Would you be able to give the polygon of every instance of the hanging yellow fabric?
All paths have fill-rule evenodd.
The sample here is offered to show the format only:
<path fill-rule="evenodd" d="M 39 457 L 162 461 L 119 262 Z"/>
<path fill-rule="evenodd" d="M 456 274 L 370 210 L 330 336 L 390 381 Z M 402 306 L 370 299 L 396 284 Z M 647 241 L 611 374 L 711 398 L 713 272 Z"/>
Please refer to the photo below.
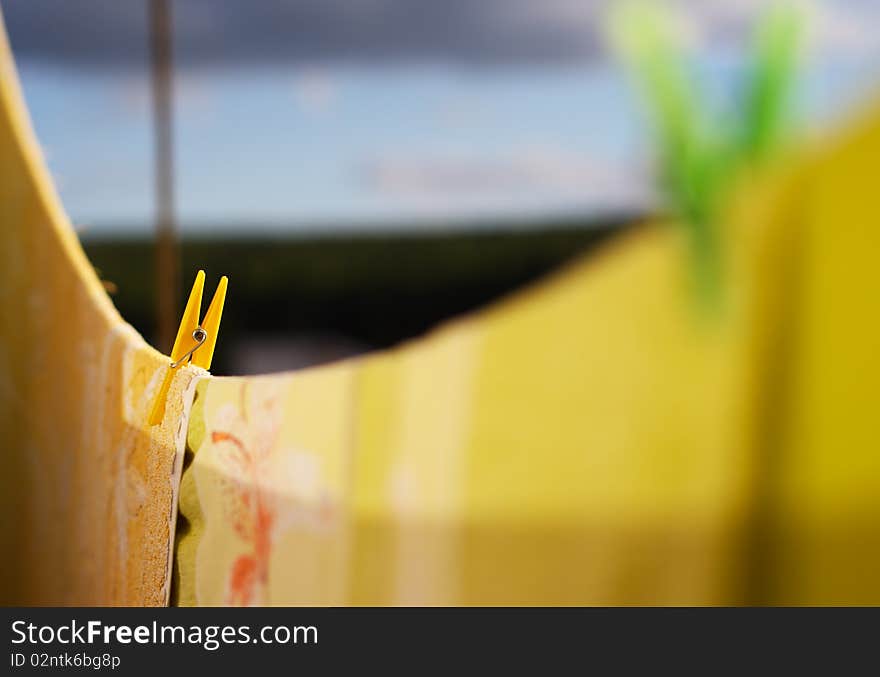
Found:
<path fill-rule="evenodd" d="M 839 604 L 880 603 L 880 435 L 875 420 L 880 402 L 880 277 L 874 260 L 880 248 L 873 179 L 880 150 L 880 115 L 875 114 L 835 140 L 761 177 L 745 181 L 721 226 L 725 296 L 717 316 L 702 316 L 695 306 L 687 274 L 687 249 L 676 228 L 644 227 L 526 292 L 392 351 L 329 367 L 266 378 L 214 378 L 200 383 L 188 441 L 189 459 L 182 486 L 177 598 L 180 604 Z"/>
<path fill-rule="evenodd" d="M 796 211 L 798 233 L 784 254 L 796 260 L 793 270 L 794 281 L 787 318 L 789 341 L 777 354 L 778 362 L 767 366 L 782 369 L 784 409 L 768 437 L 776 443 L 765 450 L 772 473 L 767 489 L 769 520 L 763 535 L 766 540 L 769 568 L 765 583 L 770 603 L 880 604 L 880 424 L 880 264 L 880 210 L 878 206 L 877 178 L 880 167 L 880 110 L 875 108 L 872 116 L 853 122 L 844 137 L 821 152 L 809 168 L 810 182 L 798 193 Z"/>
<path fill-rule="evenodd" d="M 173 383 L 163 424 L 152 428 L 145 423 L 151 400 L 167 369 L 168 359 L 149 347 L 118 315 L 86 259 L 55 194 L 30 127 L 4 30 L 0 23 L 0 225 L 3 237 L 0 249 L 0 554 L 0 603 L 9 604 L 161 605 L 166 604 L 174 523 L 178 447 L 182 448 L 189 386 L 197 369 L 183 368 Z"/>
<path fill-rule="evenodd" d="M 724 312 L 710 321 L 696 314 L 687 275 L 687 247 L 675 229 L 651 227 L 624 238 L 530 290 L 395 350 L 329 367 L 264 378 L 213 378 L 199 384 L 189 436 L 190 459 L 182 485 L 177 602 L 184 604 L 678 604 L 737 603 L 747 597 L 746 566 L 753 518 L 756 364 L 767 338 L 765 285 L 773 284 L 768 257 L 784 221 L 770 213 L 787 198 L 794 179 L 788 178 L 755 195 L 750 215 L 760 220 L 761 229 L 734 224 L 741 247 L 729 246 L 732 295 Z"/>

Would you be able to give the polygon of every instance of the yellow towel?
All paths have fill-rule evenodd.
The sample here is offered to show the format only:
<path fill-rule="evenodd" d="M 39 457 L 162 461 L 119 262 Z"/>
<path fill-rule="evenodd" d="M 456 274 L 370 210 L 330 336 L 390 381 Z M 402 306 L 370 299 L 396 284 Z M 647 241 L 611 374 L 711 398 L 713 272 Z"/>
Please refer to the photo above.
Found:
<path fill-rule="evenodd" d="M 9 604 L 161 605 L 166 603 L 175 512 L 176 456 L 185 434 L 185 410 L 192 398 L 186 392 L 197 370 L 185 369 L 176 377 L 162 426 L 145 425 L 151 399 L 168 365 L 167 359 L 152 349 L 118 315 L 86 259 L 55 194 L 30 127 L 4 31 L 0 25 L 0 267 L 0 463 L 0 603 Z"/>
<path fill-rule="evenodd" d="M 769 559 L 765 582 L 770 602 L 796 604 L 880 604 L 880 338 L 880 213 L 876 180 L 880 166 L 880 109 L 863 119 L 853 121 L 843 137 L 822 151 L 809 168 L 809 183 L 800 191 L 792 218 L 797 220 L 797 239 L 786 254 L 796 259 L 789 315 L 785 318 L 790 339 L 776 355 L 784 380 L 782 413 L 769 437 L 776 445 L 764 450 L 770 478 L 767 489 L 768 523 L 764 533 Z"/>
<path fill-rule="evenodd" d="M 795 184 L 791 175 L 753 193 L 752 208 L 729 227 L 738 241 L 727 248 L 730 293 L 717 317 L 702 317 L 689 286 L 686 245 L 674 228 L 645 227 L 528 291 L 395 350 L 338 365 L 268 378 L 216 378 L 200 383 L 189 436 L 190 462 L 184 474 L 178 601 L 185 604 L 680 604 L 735 603 L 746 599 L 754 509 L 757 375 L 754 368 L 776 328 L 765 323 L 771 306 L 763 290 L 779 284 L 769 260 L 787 223 L 776 214 Z M 248 477 L 234 459 L 243 453 L 256 470 Z M 271 518 L 261 516 L 265 500 L 271 502 Z"/>
<path fill-rule="evenodd" d="M 877 111 L 840 137 L 758 177 L 746 177 L 722 224 L 724 294 L 714 315 L 701 312 L 688 277 L 688 252 L 677 228 L 647 225 L 526 291 L 398 349 L 329 367 L 267 378 L 216 378 L 201 382 L 189 437 L 190 460 L 184 476 L 177 602 L 184 604 L 837 604 L 880 603 L 880 436 L 875 420 L 880 402 L 880 278 L 875 260 L 880 244 L 873 179 L 880 150 L 880 115 Z"/>

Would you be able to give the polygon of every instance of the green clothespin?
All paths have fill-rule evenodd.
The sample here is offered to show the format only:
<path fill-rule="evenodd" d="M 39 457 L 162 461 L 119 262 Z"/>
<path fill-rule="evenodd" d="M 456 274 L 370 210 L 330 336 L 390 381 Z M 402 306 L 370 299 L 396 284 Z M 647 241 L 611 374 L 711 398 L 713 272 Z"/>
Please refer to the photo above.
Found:
<path fill-rule="evenodd" d="M 701 98 L 688 72 L 686 55 L 675 35 L 668 13 L 655 3 L 633 2 L 619 6 L 612 23 L 613 37 L 640 86 L 651 109 L 657 141 L 661 188 L 670 205 L 686 228 L 692 251 L 692 275 L 701 307 L 710 311 L 719 309 L 722 291 L 721 248 L 718 219 L 734 179 L 743 169 L 764 163 L 779 146 L 788 128 L 791 94 L 794 83 L 803 25 L 803 15 L 790 2 L 775 3 L 760 20 L 755 35 L 752 58 L 742 99 L 733 111 L 713 112 Z"/>

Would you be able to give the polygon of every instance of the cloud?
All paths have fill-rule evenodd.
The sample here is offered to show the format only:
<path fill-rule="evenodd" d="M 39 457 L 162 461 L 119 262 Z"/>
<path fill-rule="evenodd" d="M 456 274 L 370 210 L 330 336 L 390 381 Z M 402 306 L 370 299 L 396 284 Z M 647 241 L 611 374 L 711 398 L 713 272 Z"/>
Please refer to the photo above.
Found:
<path fill-rule="evenodd" d="M 873 0 L 783 0 L 788 4 L 799 7 L 805 18 L 809 36 L 808 45 L 810 51 L 819 58 L 860 56 L 880 51 L 876 35 L 880 25 L 880 4 Z M 671 0 L 670 4 L 678 7 L 680 16 L 684 17 L 697 46 L 706 49 L 727 45 L 740 46 L 748 41 L 756 21 L 773 2 L 766 0 Z"/>
<path fill-rule="evenodd" d="M 880 29 L 880 3 L 873 2 L 852 2 L 848 3 L 822 2 L 814 1 L 811 5 L 811 40 L 813 48 L 820 56 L 831 54 L 839 57 L 860 58 L 880 53 L 880 43 L 877 39 L 877 34 Z"/>
<path fill-rule="evenodd" d="M 180 66 L 230 63 L 299 61 L 353 61 L 358 63 L 423 60 L 438 62 L 492 65 L 521 62 L 577 62 L 603 56 L 603 17 L 614 0 L 259 0 L 172 0 L 176 58 Z M 110 67 L 144 67 L 148 56 L 148 3 L 116 0 L 6 0 L 2 6 L 14 48 L 19 58 L 46 59 L 68 64 Z M 816 29 L 819 43 L 838 51 L 875 45 L 874 35 L 880 25 L 880 9 L 870 0 L 803 0 L 818 7 Z M 768 4 L 767 0 L 668 0 L 668 4 L 679 7 L 705 45 L 743 41 L 756 15 Z"/>
<path fill-rule="evenodd" d="M 370 162 L 363 168 L 361 179 L 367 189 L 382 198 L 422 213 L 434 213 L 438 216 L 465 212 L 474 213 L 517 210 L 576 209 L 599 213 L 647 207 L 655 202 L 647 167 L 621 165 L 551 145 L 533 144 L 518 147 L 503 155 L 488 159 L 460 154 L 410 157 L 392 154 Z"/>
<path fill-rule="evenodd" d="M 588 57 L 596 52 L 596 10 L 604 3 L 597 0 L 442 0 L 260 0 L 173 0 L 173 12 L 176 55 L 181 65 L 248 61 L 319 60 L 375 60 L 420 59 L 472 62 L 555 60 Z M 38 58 L 107 66 L 143 65 L 147 56 L 147 2 L 120 2 L 116 0 L 7 0 L 3 9 L 15 52 L 23 58 Z"/>
<path fill-rule="evenodd" d="M 307 69 L 293 80 L 293 91 L 295 100 L 298 107 L 305 112 L 316 115 L 328 111 L 336 101 L 338 96 L 338 85 L 331 73 L 316 69 Z"/>

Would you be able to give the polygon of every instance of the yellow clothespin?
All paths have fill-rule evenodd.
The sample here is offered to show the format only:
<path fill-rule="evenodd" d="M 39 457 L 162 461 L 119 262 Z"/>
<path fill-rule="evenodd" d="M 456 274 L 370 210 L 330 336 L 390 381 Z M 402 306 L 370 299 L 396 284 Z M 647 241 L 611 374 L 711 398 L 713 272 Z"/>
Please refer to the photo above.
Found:
<path fill-rule="evenodd" d="M 174 374 L 174 370 L 191 360 L 192 364 L 206 369 L 210 368 L 220 323 L 228 281 L 226 276 L 221 277 L 218 287 L 201 324 L 199 318 L 205 279 L 205 272 L 200 270 L 197 275 L 185 309 L 171 353 L 171 362 L 150 414 L 149 425 L 160 424 L 164 416 L 166 400 Z"/>

